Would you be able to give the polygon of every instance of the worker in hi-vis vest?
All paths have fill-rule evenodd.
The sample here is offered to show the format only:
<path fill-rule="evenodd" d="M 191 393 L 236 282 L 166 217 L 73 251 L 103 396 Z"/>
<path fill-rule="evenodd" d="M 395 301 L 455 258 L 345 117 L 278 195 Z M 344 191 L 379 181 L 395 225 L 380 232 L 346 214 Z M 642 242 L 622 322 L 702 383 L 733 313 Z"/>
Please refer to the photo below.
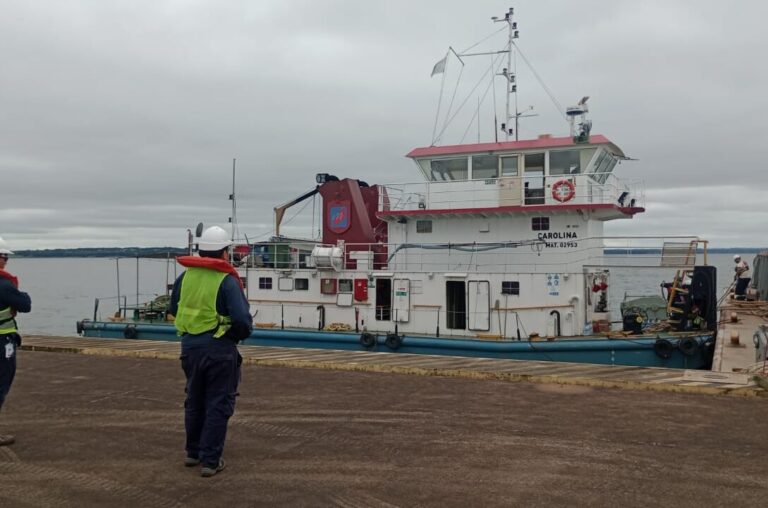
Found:
<path fill-rule="evenodd" d="M 240 276 L 228 260 L 232 242 L 224 229 L 215 225 L 203 231 L 198 246 L 199 256 L 182 256 L 176 260 L 188 269 L 178 277 L 174 284 L 169 312 L 174 316 L 177 332 L 181 337 L 181 364 L 186 377 L 185 421 L 186 435 L 186 466 L 192 467 L 202 463 L 201 476 L 206 477 L 213 476 L 224 469 L 223 451 L 228 421 L 234 412 L 237 389 L 240 378 L 241 357 L 236 346 L 239 341 L 248 337 L 252 330 L 252 319 Z"/>
<path fill-rule="evenodd" d="M 0 237 L 0 387 L 0 409 L 1 409 L 14 379 L 16 370 L 16 357 L 17 349 L 21 343 L 21 338 L 18 332 L 18 327 L 15 318 L 17 312 L 25 313 L 31 311 L 31 300 L 28 294 L 18 290 L 18 279 L 5 270 L 6 265 L 13 252 L 6 247 L 6 243 Z M 0 435 L 0 446 L 10 445 L 16 441 L 13 435 Z"/>

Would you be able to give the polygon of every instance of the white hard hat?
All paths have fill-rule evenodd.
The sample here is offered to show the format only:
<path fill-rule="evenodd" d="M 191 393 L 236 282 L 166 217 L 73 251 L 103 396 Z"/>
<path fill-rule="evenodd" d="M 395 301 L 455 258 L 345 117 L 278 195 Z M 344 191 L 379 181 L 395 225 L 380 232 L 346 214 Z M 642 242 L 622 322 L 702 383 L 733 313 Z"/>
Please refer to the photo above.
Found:
<path fill-rule="evenodd" d="M 735 260 L 733 261 L 738 260 L 742 257 L 740 255 L 736 254 L 737 255 L 734 255 L 733 259 Z"/>
<path fill-rule="evenodd" d="M 14 254 L 14 252 L 8 249 L 7 246 L 6 242 L 0 236 L 0 254 L 10 255 Z"/>
<path fill-rule="evenodd" d="M 203 231 L 198 244 L 199 251 L 218 251 L 231 245 L 232 243 L 228 233 L 222 228 L 218 226 L 211 226 Z"/>

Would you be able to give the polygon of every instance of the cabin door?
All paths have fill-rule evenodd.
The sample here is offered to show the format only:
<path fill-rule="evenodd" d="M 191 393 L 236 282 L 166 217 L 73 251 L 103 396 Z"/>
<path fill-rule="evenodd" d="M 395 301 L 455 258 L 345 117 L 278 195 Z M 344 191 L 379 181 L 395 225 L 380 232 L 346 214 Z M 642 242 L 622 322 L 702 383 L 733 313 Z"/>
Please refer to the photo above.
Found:
<path fill-rule="evenodd" d="M 545 204 L 545 153 L 532 153 L 524 155 L 524 183 L 525 205 L 541 205 Z"/>
<path fill-rule="evenodd" d="M 392 299 L 392 280 L 388 278 L 377 278 L 375 284 L 375 293 L 376 297 L 375 302 L 375 317 L 377 321 L 391 321 Z"/>
<path fill-rule="evenodd" d="M 464 281 L 446 281 L 446 327 L 449 329 L 466 329 L 466 290 Z"/>
<path fill-rule="evenodd" d="M 522 183 L 519 174 L 518 167 L 519 155 L 500 157 L 501 175 L 498 181 L 499 191 L 499 206 L 519 206 L 522 202 Z"/>
<path fill-rule="evenodd" d="M 468 314 L 468 326 L 469 330 L 486 331 L 490 330 L 490 294 L 489 281 L 469 281 L 467 290 Z"/>
<path fill-rule="evenodd" d="M 393 314 L 395 322 L 409 322 L 410 298 L 410 279 L 395 279 L 394 282 Z"/>

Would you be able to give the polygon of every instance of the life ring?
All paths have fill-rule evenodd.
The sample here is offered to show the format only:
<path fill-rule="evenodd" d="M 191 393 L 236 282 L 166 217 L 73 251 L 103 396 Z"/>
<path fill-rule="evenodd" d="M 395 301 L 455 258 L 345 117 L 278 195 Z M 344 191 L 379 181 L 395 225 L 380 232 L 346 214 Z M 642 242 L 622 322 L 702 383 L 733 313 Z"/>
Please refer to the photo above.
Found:
<path fill-rule="evenodd" d="M 698 352 L 699 348 L 699 343 L 695 338 L 691 337 L 686 337 L 681 339 L 678 343 L 678 347 L 682 353 L 686 356 L 694 356 Z"/>
<path fill-rule="evenodd" d="M 373 348 L 376 344 L 376 338 L 373 334 L 366 332 L 361 334 L 359 341 L 362 346 L 367 349 Z"/>
<path fill-rule="evenodd" d="M 385 341 L 385 345 L 389 348 L 393 350 L 397 350 L 402 344 L 402 338 L 394 333 L 388 333 Z"/>
<path fill-rule="evenodd" d="M 553 184 L 551 189 L 552 197 L 556 200 L 560 202 L 565 202 L 569 201 L 574 198 L 575 194 L 575 186 L 571 181 L 563 179 L 558 181 Z"/>
<path fill-rule="evenodd" d="M 653 346 L 654 351 L 656 355 L 663 359 L 668 359 L 672 356 L 674 349 L 673 343 L 666 339 L 657 339 Z"/>
<path fill-rule="evenodd" d="M 138 333 L 135 325 L 129 325 L 124 328 L 123 334 L 126 339 L 136 339 L 138 335 Z"/>

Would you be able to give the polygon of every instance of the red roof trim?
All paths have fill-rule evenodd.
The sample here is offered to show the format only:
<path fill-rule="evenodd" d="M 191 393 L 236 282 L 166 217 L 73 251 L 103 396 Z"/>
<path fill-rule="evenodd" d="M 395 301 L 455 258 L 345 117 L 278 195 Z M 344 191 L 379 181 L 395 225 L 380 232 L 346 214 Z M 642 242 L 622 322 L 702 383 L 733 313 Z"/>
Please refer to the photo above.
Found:
<path fill-rule="evenodd" d="M 606 210 L 615 209 L 627 215 L 633 215 L 637 213 L 641 213 L 646 210 L 642 207 L 622 207 L 612 204 L 562 204 L 558 205 L 529 205 L 476 208 L 446 209 L 393 210 L 376 213 L 378 218 L 389 216 L 410 216 L 463 214 L 526 212 L 540 212 L 563 211 L 586 210 Z"/>
<path fill-rule="evenodd" d="M 456 154 L 465 154 L 483 152 L 512 151 L 531 149 L 537 149 L 560 147 L 567 147 L 576 145 L 571 137 L 548 137 L 532 140 L 515 141 L 509 142 L 468 144 L 460 145 L 436 146 L 415 148 L 405 156 L 412 158 L 417 158 L 433 156 Z M 603 135 L 591 135 L 588 145 L 610 144 L 614 144 Z"/>

